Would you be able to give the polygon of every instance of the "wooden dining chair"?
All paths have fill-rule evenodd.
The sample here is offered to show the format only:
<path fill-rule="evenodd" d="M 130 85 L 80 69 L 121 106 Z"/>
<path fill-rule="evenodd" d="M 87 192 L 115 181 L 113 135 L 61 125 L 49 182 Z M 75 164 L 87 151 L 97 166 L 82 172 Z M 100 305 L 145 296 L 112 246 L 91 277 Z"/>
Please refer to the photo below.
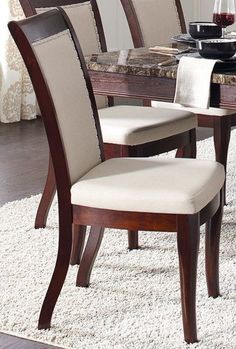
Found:
<path fill-rule="evenodd" d="M 187 343 L 197 342 L 196 311 L 195 307 L 197 264 L 200 225 L 207 221 L 206 246 L 206 272 L 209 296 L 217 297 L 219 293 L 218 267 L 219 249 L 219 240 L 223 207 L 222 200 L 222 193 L 225 176 L 223 165 L 213 161 L 191 159 L 129 158 L 115 158 L 104 161 L 103 142 L 99 119 L 91 84 L 79 43 L 69 19 L 64 11 L 56 9 L 18 22 L 9 22 L 9 29 L 21 53 L 33 83 L 46 131 L 55 173 L 58 195 L 59 219 L 59 235 L 58 254 L 53 274 L 42 307 L 37 328 L 42 329 L 50 328 L 52 314 L 66 276 L 69 265 L 72 242 L 72 223 L 78 225 L 91 226 L 90 234 L 81 263 L 77 281 L 77 285 L 88 286 L 90 273 L 103 235 L 104 228 L 109 227 L 133 230 L 164 231 L 177 232 L 177 237 L 180 271 L 180 279 L 184 336 Z"/>
<path fill-rule="evenodd" d="M 124 10 L 128 23 L 133 41 L 134 47 L 152 47 L 159 44 L 171 43 L 171 38 L 177 34 L 186 33 L 186 25 L 180 0 L 120 0 Z M 231 127 L 236 125 L 236 114 L 234 110 L 215 108 L 204 109 L 196 108 L 185 108 L 175 103 L 159 101 L 152 101 L 152 106 L 159 108 L 179 108 L 193 112 L 198 116 L 198 126 L 213 128 L 213 132 L 215 151 L 215 156 L 216 160 L 223 164 L 226 171 L 228 148 L 230 139 Z"/>
<path fill-rule="evenodd" d="M 178 157 L 196 157 L 196 140 L 195 136 L 196 118 L 192 114 L 180 111 L 176 112 L 172 110 L 161 109 L 145 108 L 138 106 L 114 106 L 112 97 L 96 96 L 96 102 L 99 109 L 99 115 L 102 129 L 106 158 L 125 156 L 131 157 L 142 156 L 151 156 L 179 148 Z M 54 7 L 63 5 L 69 17 L 80 40 L 83 53 L 86 55 L 107 50 L 104 33 L 96 0 L 19 0 L 27 17 L 44 12 Z M 48 213 L 56 188 L 53 167 L 50 158 L 47 178 L 43 194 L 38 209 L 35 222 L 35 227 L 40 228 L 45 227 Z M 75 231 L 75 250 L 73 250 L 71 264 L 79 263 L 81 254 L 81 250 L 85 235 L 85 228 L 81 228 L 79 232 Z M 128 231 L 129 249 L 138 248 L 138 232 Z M 110 108 L 106 107 L 110 104 Z"/>

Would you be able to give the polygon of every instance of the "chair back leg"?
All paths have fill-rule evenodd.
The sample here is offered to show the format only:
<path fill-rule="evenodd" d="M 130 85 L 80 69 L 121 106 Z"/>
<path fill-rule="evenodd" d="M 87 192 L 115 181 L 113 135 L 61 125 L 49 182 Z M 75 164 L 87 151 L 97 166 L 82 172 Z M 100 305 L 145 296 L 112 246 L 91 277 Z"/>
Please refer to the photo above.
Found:
<path fill-rule="evenodd" d="M 213 217 L 207 222 L 206 227 L 206 233 L 205 256 L 205 263 L 207 284 L 209 297 L 217 298 L 220 294 L 219 285 L 219 248 L 221 228 L 222 218 L 223 214 L 224 196 L 224 191 L 222 188 L 221 195 L 221 203 L 217 211 Z"/>
<path fill-rule="evenodd" d="M 178 149 L 176 153 L 176 158 L 196 158 L 196 131 L 197 130 L 193 129 L 189 131 L 189 135 L 190 139 L 189 144 L 186 145 L 179 148 Z"/>
<path fill-rule="evenodd" d="M 227 165 L 228 149 L 230 140 L 231 132 L 231 118 L 229 117 L 223 116 L 225 117 L 215 117 L 213 127 L 214 127 L 213 134 L 215 151 L 215 155 L 216 161 L 220 162 L 224 167 L 225 169 L 226 174 L 227 172 Z M 224 194 L 224 203 L 226 206 L 226 181 L 225 179 Z"/>
<path fill-rule="evenodd" d="M 54 171 L 52 161 L 50 154 L 49 155 L 49 161 L 48 172 L 46 181 L 43 193 L 42 194 L 36 215 L 35 222 L 35 229 L 44 228 L 46 227 L 46 224 L 49 211 L 56 191 L 56 184 Z"/>
<path fill-rule="evenodd" d="M 84 226 L 75 224 L 73 224 L 73 229 L 72 248 L 70 262 L 71 265 L 79 265 L 81 260 L 84 246 L 85 241 L 86 229 L 88 227 Z"/>
<path fill-rule="evenodd" d="M 78 272 L 77 277 L 76 285 L 82 287 L 88 287 L 89 285 L 91 272 L 97 255 L 98 251 L 100 247 L 104 232 L 104 228 L 100 227 L 93 227 L 93 225 L 90 229 L 90 233 L 88 239 L 82 258 Z"/>
<path fill-rule="evenodd" d="M 136 231 L 128 230 L 128 249 L 130 250 L 137 249 L 139 248 L 138 239 L 138 231 Z"/>

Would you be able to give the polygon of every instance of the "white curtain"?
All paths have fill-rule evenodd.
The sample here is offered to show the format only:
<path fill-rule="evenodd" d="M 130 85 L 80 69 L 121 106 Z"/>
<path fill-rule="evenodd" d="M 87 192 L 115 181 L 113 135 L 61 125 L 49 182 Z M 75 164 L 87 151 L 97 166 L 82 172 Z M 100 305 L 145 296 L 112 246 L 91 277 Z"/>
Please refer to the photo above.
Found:
<path fill-rule="evenodd" d="M 36 101 L 35 95 L 27 72 L 19 52 L 12 39 L 8 29 L 7 24 L 10 20 L 19 20 L 24 17 L 22 9 L 18 0 L 0 0 L 0 121 L 6 123 L 19 121 L 22 119 L 29 120 L 36 117 L 35 107 Z"/>

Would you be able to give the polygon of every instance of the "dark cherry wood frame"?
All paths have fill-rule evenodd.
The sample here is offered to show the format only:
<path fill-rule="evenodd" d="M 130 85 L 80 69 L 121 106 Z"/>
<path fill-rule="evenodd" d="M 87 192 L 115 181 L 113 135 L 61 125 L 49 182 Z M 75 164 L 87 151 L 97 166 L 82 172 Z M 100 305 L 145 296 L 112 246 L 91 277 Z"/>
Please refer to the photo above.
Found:
<path fill-rule="evenodd" d="M 196 157 L 196 139 L 195 130 L 191 130 L 164 139 L 135 146 L 120 145 L 114 144 L 105 144 L 104 146 L 106 158 L 119 157 L 127 156 L 128 157 L 132 157 L 143 156 L 143 157 L 155 155 L 175 149 L 179 149 L 177 153 L 177 157 Z M 42 228 L 46 226 L 47 217 L 56 189 L 55 178 L 51 161 L 51 157 L 49 157 L 48 173 L 45 186 L 35 219 L 35 228 Z M 81 3 L 89 1 L 87 0 L 19 0 L 26 16 L 28 17 L 36 14 L 35 8 L 48 7 L 54 7 L 68 5 L 76 3 Z M 79 249 L 76 243 L 71 256 L 71 264 L 79 264 L 83 247 L 83 243 L 85 236 L 85 230 L 83 227 L 82 231 L 77 231 L 76 227 L 74 227 L 74 239 L 82 244 Z M 90 0 L 95 16 L 102 51 L 106 52 L 107 50 L 103 28 L 96 0 Z M 129 231 L 128 234 L 128 243 L 129 249 L 138 249 L 138 232 Z M 113 105 L 113 100 L 109 96 L 109 105 Z"/>
<path fill-rule="evenodd" d="M 50 328 L 52 314 L 65 279 L 69 265 L 72 243 L 72 224 L 86 226 L 91 225 L 91 230 L 79 270 L 77 278 L 77 286 L 88 286 L 91 272 L 103 235 L 104 227 L 124 228 L 133 231 L 141 230 L 156 231 L 177 231 L 177 237 L 180 266 L 180 273 L 181 295 L 184 336 L 186 342 L 192 343 L 197 341 L 196 315 L 196 279 L 200 224 L 207 222 L 206 237 L 206 273 L 209 296 L 215 297 L 219 296 L 219 244 L 223 207 L 223 188 L 215 197 L 201 212 L 191 215 L 153 213 L 127 212 L 101 209 L 72 205 L 70 191 L 71 186 L 66 156 L 59 130 L 53 100 L 47 83 L 40 70 L 40 66 L 31 47 L 34 42 L 58 33 L 69 28 L 80 60 L 87 86 L 94 114 L 94 121 L 97 128 L 102 161 L 104 161 L 104 156 L 101 132 L 95 101 L 90 80 L 78 41 L 70 22 L 63 10 L 53 10 L 46 13 L 17 22 L 9 22 L 9 29 L 21 53 L 31 78 L 41 110 L 51 153 L 58 193 L 59 217 L 59 237 L 58 254 L 54 270 L 42 307 L 37 328 L 44 329 Z"/>
<path fill-rule="evenodd" d="M 226 171 L 227 167 L 227 162 L 228 150 L 230 138 L 231 127 L 236 125 L 236 112 L 235 114 L 224 116 L 220 116 L 214 115 L 212 116 L 200 114 L 197 115 L 198 119 L 198 126 L 204 127 L 213 128 L 213 132 L 215 151 L 216 160 L 224 165 Z M 128 23 L 135 48 L 145 47 L 143 36 L 132 0 L 120 0 L 124 10 Z M 180 26 L 182 33 L 186 33 L 186 26 L 182 6 L 180 0 L 175 0 L 175 4 L 180 23 Z"/>

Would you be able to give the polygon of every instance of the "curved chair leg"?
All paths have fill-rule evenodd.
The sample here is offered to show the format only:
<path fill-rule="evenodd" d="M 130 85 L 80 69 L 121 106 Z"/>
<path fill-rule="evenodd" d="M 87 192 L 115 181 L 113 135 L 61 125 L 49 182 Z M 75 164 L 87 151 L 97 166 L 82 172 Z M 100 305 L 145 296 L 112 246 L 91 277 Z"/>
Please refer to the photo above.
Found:
<path fill-rule="evenodd" d="M 48 172 L 46 181 L 44 189 L 39 205 L 36 216 L 35 223 L 35 227 L 36 229 L 41 228 L 45 228 L 48 214 L 53 199 L 56 191 L 56 184 L 53 166 L 50 154 L 49 157 L 49 161 Z"/>
<path fill-rule="evenodd" d="M 65 280 L 69 265 L 71 251 L 72 239 L 72 220 L 70 216 L 70 208 L 66 207 L 61 214 L 59 210 L 59 242 L 58 253 L 56 263 L 52 277 L 41 309 L 38 325 L 38 329 L 49 329 L 50 327 L 53 311 Z"/>
<path fill-rule="evenodd" d="M 138 241 L 138 231 L 133 231 L 129 230 L 128 233 L 128 249 L 130 250 L 137 249 L 139 248 Z"/>
<path fill-rule="evenodd" d="M 190 130 L 190 136 L 189 134 L 190 139 L 190 143 L 185 146 L 178 148 L 177 152 L 176 153 L 176 158 L 196 158 L 196 131 L 197 130 L 194 129 Z"/>
<path fill-rule="evenodd" d="M 90 232 L 88 239 L 82 258 L 78 272 L 77 278 L 76 285 L 82 287 L 88 287 L 89 285 L 91 272 L 102 240 L 104 231 L 104 228 L 100 227 L 91 227 Z"/>
<path fill-rule="evenodd" d="M 182 215 L 178 217 L 178 228 L 177 237 L 179 258 L 180 272 L 181 293 L 182 313 L 184 333 L 184 338 L 187 343 L 192 343 L 197 342 L 196 313 L 196 286 L 197 264 L 199 246 L 200 224 L 199 213 L 194 215 Z"/>
<path fill-rule="evenodd" d="M 205 253 L 206 273 L 208 292 L 209 297 L 217 298 L 220 294 L 219 285 L 219 247 L 220 239 L 221 227 L 223 212 L 223 201 L 224 195 L 222 189 L 221 198 L 221 204 L 218 209 L 214 216 L 207 222 L 206 227 L 206 234 Z"/>
<path fill-rule="evenodd" d="M 213 135 L 214 139 L 215 153 L 216 161 L 220 162 L 224 167 L 226 173 L 227 167 L 227 163 L 228 149 L 230 140 L 231 130 L 231 119 L 226 116 L 222 117 L 215 117 L 214 122 L 214 133 Z M 226 180 L 225 183 L 224 198 L 224 202 L 226 205 Z"/>
<path fill-rule="evenodd" d="M 79 225 L 75 224 L 73 224 L 73 229 L 72 248 L 70 262 L 71 265 L 79 265 L 80 263 L 84 245 L 86 232 L 86 226 Z"/>

